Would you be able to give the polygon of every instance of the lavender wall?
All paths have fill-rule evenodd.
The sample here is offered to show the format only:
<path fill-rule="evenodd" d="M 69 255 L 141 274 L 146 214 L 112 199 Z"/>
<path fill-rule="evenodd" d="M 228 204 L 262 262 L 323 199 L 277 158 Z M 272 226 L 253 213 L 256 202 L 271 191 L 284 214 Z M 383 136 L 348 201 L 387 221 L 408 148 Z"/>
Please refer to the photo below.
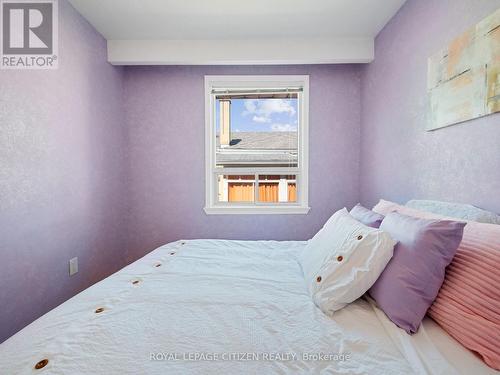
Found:
<path fill-rule="evenodd" d="M 125 102 L 129 139 L 130 172 L 129 180 L 130 190 L 129 252 L 127 259 L 131 261 L 162 244 L 180 238 L 284 239 L 306 239 L 311 237 L 334 211 L 346 205 L 354 205 L 358 198 L 360 118 L 360 79 L 358 66 L 331 66 L 220 67 L 127 67 L 125 75 Z M 310 213 L 306 215 L 207 215 L 203 212 L 205 193 L 204 172 L 204 78 L 205 74 L 310 74 Z"/>
<path fill-rule="evenodd" d="M 65 1 L 60 1 L 59 30 L 60 56 L 59 69 L 54 71 L 0 71 L 0 285 L 0 342 L 33 320 L 86 287 L 123 266 L 125 250 L 123 203 L 126 198 L 122 187 L 127 164 L 124 159 L 126 142 L 122 105 L 122 70 L 106 63 L 106 41 Z M 79 256 L 80 273 L 70 278 L 68 274 L 68 259 Z"/>
<path fill-rule="evenodd" d="M 381 197 L 401 202 L 411 198 L 424 198 L 464 202 L 500 212 L 500 114 L 493 115 L 432 132 L 424 132 L 427 110 L 427 95 L 426 86 L 427 58 L 464 31 L 500 7 L 500 0 L 409 0 L 377 37 L 375 47 L 375 61 L 363 68 L 362 84 L 361 199 L 366 204 L 372 205 Z"/>

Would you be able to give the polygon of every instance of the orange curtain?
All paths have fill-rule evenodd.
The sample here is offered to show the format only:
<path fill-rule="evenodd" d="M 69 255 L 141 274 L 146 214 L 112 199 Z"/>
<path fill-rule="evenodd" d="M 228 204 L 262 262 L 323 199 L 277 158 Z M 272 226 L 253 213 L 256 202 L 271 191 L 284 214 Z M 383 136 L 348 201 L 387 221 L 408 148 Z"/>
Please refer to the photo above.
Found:
<path fill-rule="evenodd" d="M 278 202 L 278 196 L 279 192 L 278 187 L 278 183 L 260 183 L 259 186 L 259 201 L 262 202 Z"/>
<path fill-rule="evenodd" d="M 289 183 L 288 186 L 288 202 L 296 202 L 297 197 L 296 196 L 296 184 L 294 183 Z"/>
<path fill-rule="evenodd" d="M 254 183 L 234 183 L 230 182 L 228 185 L 228 202 L 254 202 Z"/>
<path fill-rule="evenodd" d="M 228 202 L 254 202 L 254 183 L 236 182 L 228 182 Z M 279 183 L 270 183 L 260 182 L 258 190 L 259 196 L 258 198 L 260 202 L 279 202 Z M 288 202 L 296 202 L 297 198 L 296 187 L 296 183 L 288 183 Z"/>

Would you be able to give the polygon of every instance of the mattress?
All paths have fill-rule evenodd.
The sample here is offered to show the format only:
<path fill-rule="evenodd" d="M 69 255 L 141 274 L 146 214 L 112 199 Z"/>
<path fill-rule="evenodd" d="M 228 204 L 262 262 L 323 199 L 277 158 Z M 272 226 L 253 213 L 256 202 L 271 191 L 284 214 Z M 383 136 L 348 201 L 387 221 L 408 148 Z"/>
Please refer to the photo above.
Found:
<path fill-rule="evenodd" d="M 190 240 L 174 242 L 161 247 L 132 264 L 82 292 L 43 316 L 0 345 L 0 374 L 218 374 L 233 373 L 252 374 L 334 373 L 339 374 L 419 374 L 494 373 L 472 354 L 463 348 L 428 319 L 417 335 L 409 336 L 390 322 L 369 300 L 360 299 L 335 314 L 333 318 L 325 316 L 310 300 L 296 256 L 306 242 Z M 34 365 L 45 358 L 49 361 L 38 371 Z"/>

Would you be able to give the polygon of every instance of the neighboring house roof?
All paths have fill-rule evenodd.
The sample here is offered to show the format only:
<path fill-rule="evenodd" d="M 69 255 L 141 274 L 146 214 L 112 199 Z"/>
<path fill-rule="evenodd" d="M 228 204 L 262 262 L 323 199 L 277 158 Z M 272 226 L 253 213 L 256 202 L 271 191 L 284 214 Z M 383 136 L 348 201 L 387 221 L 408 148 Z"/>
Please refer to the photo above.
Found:
<path fill-rule="evenodd" d="M 225 147 L 227 149 L 269 149 L 276 150 L 278 149 L 297 150 L 297 132 L 231 132 L 231 141 L 229 146 Z M 219 138 L 217 135 L 217 145 L 219 148 Z"/>
<path fill-rule="evenodd" d="M 225 147 L 220 147 L 219 137 L 217 135 L 217 153 L 216 158 L 217 164 L 252 164 L 279 165 L 288 165 L 297 163 L 297 132 L 232 132 L 230 145 Z"/>

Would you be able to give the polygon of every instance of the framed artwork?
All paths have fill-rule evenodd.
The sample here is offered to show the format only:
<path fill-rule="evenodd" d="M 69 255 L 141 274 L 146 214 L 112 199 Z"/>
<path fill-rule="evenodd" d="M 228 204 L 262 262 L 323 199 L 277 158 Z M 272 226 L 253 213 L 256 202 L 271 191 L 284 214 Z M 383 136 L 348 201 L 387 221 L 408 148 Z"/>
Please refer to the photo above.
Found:
<path fill-rule="evenodd" d="M 494 113 L 500 111 L 500 8 L 498 10 L 456 38 L 447 46 L 428 59 L 428 86 L 431 112 L 427 130 L 433 130 Z"/>

